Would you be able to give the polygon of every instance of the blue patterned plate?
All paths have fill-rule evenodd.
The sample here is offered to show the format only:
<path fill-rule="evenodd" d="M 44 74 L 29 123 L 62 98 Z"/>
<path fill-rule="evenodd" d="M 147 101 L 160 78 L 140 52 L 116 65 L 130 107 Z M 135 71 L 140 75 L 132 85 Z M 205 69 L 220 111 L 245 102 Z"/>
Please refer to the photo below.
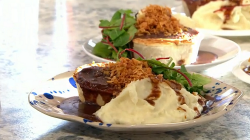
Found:
<path fill-rule="evenodd" d="M 183 129 L 199 125 L 212 121 L 217 118 L 223 115 L 232 109 L 239 100 L 243 94 L 240 90 L 232 86 L 226 84 L 215 79 L 211 78 L 211 83 L 204 86 L 211 91 L 208 94 L 216 99 L 216 102 L 213 104 L 211 109 L 200 117 L 196 119 L 188 121 L 177 123 L 158 124 L 136 125 L 129 125 L 109 124 L 94 122 L 88 120 L 77 116 L 65 114 L 63 112 L 60 108 L 56 107 L 65 99 L 71 97 L 78 96 L 78 94 L 74 79 L 72 77 L 73 71 L 69 71 L 58 75 L 50 79 L 38 87 L 34 88 L 30 93 L 28 97 L 29 104 L 34 108 L 39 111 L 47 115 L 58 118 L 66 120 L 75 121 L 89 125 L 99 128 L 104 129 L 116 131 L 169 131 L 174 130 Z"/>

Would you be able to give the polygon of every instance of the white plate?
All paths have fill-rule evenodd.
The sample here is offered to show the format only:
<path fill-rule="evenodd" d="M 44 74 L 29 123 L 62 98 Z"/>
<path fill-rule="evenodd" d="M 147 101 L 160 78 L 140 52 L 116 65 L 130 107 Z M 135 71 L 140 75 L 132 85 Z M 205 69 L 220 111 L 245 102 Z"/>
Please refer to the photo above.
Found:
<path fill-rule="evenodd" d="M 245 60 L 240 62 L 238 66 L 237 64 L 233 69 L 232 72 L 236 77 L 245 82 L 249 84 L 250 84 L 250 75 L 246 74 L 243 70 L 243 68 L 245 68 L 248 64 L 249 66 L 248 59 Z"/>
<path fill-rule="evenodd" d="M 37 87 L 32 90 L 28 96 L 28 100 L 31 106 L 37 110 L 47 115 L 58 118 L 66 120 L 74 121 L 102 129 L 105 129 L 115 131 L 160 131 L 169 131 L 188 128 L 206 123 L 212 121 L 230 111 L 236 104 L 239 101 L 243 94 L 240 90 L 232 86 L 226 84 L 215 79 L 211 78 L 211 82 L 204 87 L 211 91 L 207 94 L 217 99 L 212 106 L 212 107 L 207 113 L 196 119 L 188 121 L 177 123 L 158 124 L 138 125 L 130 125 L 108 124 L 102 123 L 89 121 L 89 120 L 73 115 L 64 114 L 62 110 L 57 107 L 64 99 L 71 97 L 78 96 L 78 94 L 75 83 L 72 77 L 73 71 L 69 71 L 58 75 L 41 84 Z"/>
<path fill-rule="evenodd" d="M 199 28 L 195 28 L 199 31 L 205 34 L 209 34 L 219 36 L 250 36 L 250 30 L 214 30 Z M 182 5 L 179 6 L 171 8 L 174 14 L 175 13 L 181 13 L 181 14 L 189 16 L 186 12 L 185 14 L 185 10 L 184 10 Z"/>
<path fill-rule="evenodd" d="M 237 44 L 230 40 L 219 37 L 214 36 L 210 35 L 205 35 L 205 38 L 201 41 L 201 45 L 199 49 L 201 51 L 206 51 L 211 52 L 217 55 L 218 57 L 219 58 L 210 63 L 194 65 L 188 65 L 184 66 L 186 67 L 188 71 L 197 72 L 201 72 L 199 71 L 205 70 L 213 66 L 224 62 L 233 58 L 239 54 L 241 50 L 239 46 Z M 83 46 L 83 51 L 88 55 L 93 58 L 94 61 L 99 62 L 109 62 L 112 60 L 108 60 L 100 57 L 93 54 L 93 48 L 97 42 L 98 42 L 101 40 L 101 36 L 99 36 L 88 40 Z M 180 67 L 181 66 L 176 66 L 175 68 L 179 69 Z"/>
<path fill-rule="evenodd" d="M 206 29 L 196 28 L 198 31 L 206 34 L 210 34 L 220 36 L 250 36 L 250 30 L 212 30 Z"/>

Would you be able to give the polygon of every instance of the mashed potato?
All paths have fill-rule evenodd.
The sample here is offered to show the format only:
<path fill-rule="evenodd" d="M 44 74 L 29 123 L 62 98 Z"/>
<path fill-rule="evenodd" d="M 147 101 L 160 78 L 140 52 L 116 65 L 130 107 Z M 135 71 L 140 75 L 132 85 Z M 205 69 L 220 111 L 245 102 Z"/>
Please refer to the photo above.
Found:
<path fill-rule="evenodd" d="M 161 93 L 159 98 L 154 101 L 154 105 L 150 104 L 149 102 L 145 100 L 151 93 L 152 89 L 152 84 L 150 78 L 145 78 L 145 79 L 134 81 L 129 84 L 117 97 L 113 99 L 108 103 L 101 107 L 95 114 L 97 116 L 105 123 L 122 124 L 141 124 L 164 123 L 172 123 L 181 122 L 193 119 L 199 115 L 203 108 L 198 102 L 201 97 L 195 93 L 193 94 L 187 91 L 183 88 L 179 91 L 180 95 L 177 94 L 167 83 L 163 82 L 159 84 L 159 86 Z M 179 99 L 179 95 L 180 96 L 184 97 L 185 103 L 181 103 Z"/>

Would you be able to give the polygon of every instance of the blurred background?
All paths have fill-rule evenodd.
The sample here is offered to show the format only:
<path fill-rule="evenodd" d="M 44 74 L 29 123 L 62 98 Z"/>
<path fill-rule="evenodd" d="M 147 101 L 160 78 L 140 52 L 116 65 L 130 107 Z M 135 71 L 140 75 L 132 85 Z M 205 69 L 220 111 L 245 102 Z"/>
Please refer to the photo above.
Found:
<path fill-rule="evenodd" d="M 1 78 L 6 80 L 0 85 L 4 85 L 7 87 L 11 86 L 11 80 L 18 79 L 22 84 L 15 85 L 16 89 L 24 90 L 34 87 L 35 81 L 42 81 L 58 73 L 74 69 L 85 62 L 93 62 L 83 52 L 81 47 L 86 39 L 90 38 L 99 34 L 100 32 L 98 25 L 100 19 L 109 19 L 115 11 L 119 9 L 131 9 L 135 11 L 150 4 L 155 4 L 168 5 L 169 7 L 173 7 L 179 5 L 180 1 L 163 0 L 154 0 L 149 1 L 131 0 L 121 1 L 111 0 L 107 1 L 91 0 L 92 1 L 84 0 L 0 0 L 0 70 Z M 14 75 L 13 79 L 7 78 Z M 31 74 L 36 76 L 30 77 Z"/>

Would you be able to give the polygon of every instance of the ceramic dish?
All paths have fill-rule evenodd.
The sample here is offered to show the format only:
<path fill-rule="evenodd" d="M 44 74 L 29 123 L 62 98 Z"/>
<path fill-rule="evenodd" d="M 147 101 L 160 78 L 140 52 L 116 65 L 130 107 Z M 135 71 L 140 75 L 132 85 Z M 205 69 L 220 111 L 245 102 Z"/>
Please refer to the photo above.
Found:
<path fill-rule="evenodd" d="M 65 114 L 63 112 L 60 108 L 56 107 L 65 99 L 70 97 L 79 96 L 76 87 L 75 82 L 72 77 L 73 71 L 69 71 L 58 75 L 50 79 L 39 86 L 33 89 L 28 96 L 28 100 L 30 105 L 37 110 L 47 115 L 58 118 L 66 120 L 74 121 L 95 127 L 97 128 L 110 130 L 115 131 L 168 131 L 189 128 L 195 126 L 204 124 L 209 122 L 223 115 L 232 109 L 240 99 L 243 93 L 238 89 L 232 86 L 226 84 L 215 79 L 211 78 L 211 83 L 204 86 L 209 90 L 208 95 L 213 96 L 216 100 L 210 109 L 200 117 L 196 119 L 188 121 L 177 123 L 158 124 L 138 125 L 129 125 L 109 124 L 94 122 L 88 120 L 77 116 Z"/>
<path fill-rule="evenodd" d="M 199 31 L 203 33 L 208 34 L 219 36 L 250 36 L 250 30 L 212 30 L 199 28 L 195 28 Z M 182 5 L 179 6 L 171 8 L 173 13 L 181 13 L 181 14 L 189 16 L 186 12 L 185 14 L 185 11 L 182 6 Z"/>
<path fill-rule="evenodd" d="M 213 66 L 224 62 L 233 58 L 239 54 L 241 50 L 240 51 L 240 47 L 237 44 L 232 41 L 223 38 L 210 35 L 205 35 L 205 38 L 202 40 L 201 45 L 199 49 L 201 51 L 205 51 L 213 53 L 217 55 L 218 57 L 216 60 L 210 63 L 194 65 L 188 65 L 184 66 L 186 67 L 188 71 L 197 72 L 201 72 L 199 71 L 205 70 Z M 83 51 L 93 59 L 94 61 L 99 62 L 109 62 L 112 60 L 105 59 L 100 57 L 93 54 L 93 48 L 97 42 L 101 39 L 101 36 L 99 36 L 88 40 L 83 46 Z M 174 67 L 178 69 L 181 67 L 179 66 Z"/>
<path fill-rule="evenodd" d="M 245 60 L 239 63 L 239 65 L 237 65 L 233 68 L 232 72 L 236 77 L 245 82 L 249 84 L 250 84 L 250 75 L 246 74 L 243 70 L 243 68 L 244 68 L 249 65 L 248 59 Z"/>
<path fill-rule="evenodd" d="M 250 30 L 213 30 L 205 29 L 197 28 L 197 30 L 203 33 L 215 35 L 220 36 L 250 36 Z"/>

